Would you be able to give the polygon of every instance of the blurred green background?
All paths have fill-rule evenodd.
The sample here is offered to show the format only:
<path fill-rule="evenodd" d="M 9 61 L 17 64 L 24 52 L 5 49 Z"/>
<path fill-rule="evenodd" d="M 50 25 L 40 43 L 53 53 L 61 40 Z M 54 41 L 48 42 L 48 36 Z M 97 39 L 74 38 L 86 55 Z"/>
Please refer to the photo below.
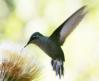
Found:
<path fill-rule="evenodd" d="M 44 76 L 42 80 L 40 81 L 99 81 L 99 0 L 0 0 L 0 44 L 4 43 L 8 43 L 8 44 L 12 42 L 12 43 L 19 44 L 22 46 L 24 46 L 30 37 L 32 33 L 37 32 L 37 31 L 40 32 L 45 35 L 48 36 L 66 19 L 74 12 L 82 6 L 85 5 L 87 5 L 87 9 L 89 12 L 78 26 L 71 34 L 66 40 L 63 46 L 62 47 L 64 51 L 66 60 L 64 65 L 65 69 L 64 77 L 60 80 L 56 77 L 54 71 L 53 73 L 52 68 L 50 64 L 50 58 L 41 50 L 36 46 L 35 45 L 31 45 L 26 48 L 27 49 L 31 50 L 29 51 L 35 53 L 35 55 L 40 61 L 43 66 L 44 70 Z"/>

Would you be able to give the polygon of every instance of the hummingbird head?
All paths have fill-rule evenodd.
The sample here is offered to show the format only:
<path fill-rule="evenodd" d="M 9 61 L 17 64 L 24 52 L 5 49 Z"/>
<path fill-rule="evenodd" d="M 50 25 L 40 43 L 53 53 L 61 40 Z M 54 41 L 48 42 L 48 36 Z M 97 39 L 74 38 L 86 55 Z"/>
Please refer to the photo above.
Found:
<path fill-rule="evenodd" d="M 28 42 L 24 47 L 24 48 L 31 43 L 35 43 L 42 35 L 38 32 L 36 32 L 32 34 Z"/>

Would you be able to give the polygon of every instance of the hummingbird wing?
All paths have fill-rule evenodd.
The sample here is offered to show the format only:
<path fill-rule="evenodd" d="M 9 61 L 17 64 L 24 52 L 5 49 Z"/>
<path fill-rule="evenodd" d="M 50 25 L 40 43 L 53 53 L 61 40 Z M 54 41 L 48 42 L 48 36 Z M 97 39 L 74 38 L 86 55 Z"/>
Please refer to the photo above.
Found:
<path fill-rule="evenodd" d="M 80 22 L 83 18 L 87 12 L 84 12 L 84 10 L 86 6 L 84 6 L 79 9 L 66 20 L 59 26 L 49 38 L 57 43 L 57 44 L 62 45 L 64 42 L 66 37 L 72 32 L 75 27 L 76 29 L 76 27 Z"/>

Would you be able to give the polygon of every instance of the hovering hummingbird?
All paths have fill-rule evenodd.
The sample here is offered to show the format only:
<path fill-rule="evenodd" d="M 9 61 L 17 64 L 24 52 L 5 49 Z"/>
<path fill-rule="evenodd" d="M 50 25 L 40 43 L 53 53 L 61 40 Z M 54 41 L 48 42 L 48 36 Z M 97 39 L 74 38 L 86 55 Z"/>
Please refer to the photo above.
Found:
<path fill-rule="evenodd" d="M 30 44 L 35 44 L 41 48 L 46 54 L 52 58 L 51 63 L 52 66 L 54 71 L 55 71 L 57 76 L 58 74 L 61 79 L 61 75 L 64 75 L 64 62 L 65 60 L 64 53 L 61 47 L 62 46 L 64 42 L 66 37 L 68 37 L 68 35 L 72 32 L 75 27 L 76 29 L 76 27 L 84 17 L 86 15 L 86 11 L 85 13 L 84 10 L 86 6 L 84 6 L 79 9 L 66 20 L 54 31 L 50 37 L 47 37 L 38 32 L 33 33 L 28 42 L 24 47 L 25 47 Z"/>

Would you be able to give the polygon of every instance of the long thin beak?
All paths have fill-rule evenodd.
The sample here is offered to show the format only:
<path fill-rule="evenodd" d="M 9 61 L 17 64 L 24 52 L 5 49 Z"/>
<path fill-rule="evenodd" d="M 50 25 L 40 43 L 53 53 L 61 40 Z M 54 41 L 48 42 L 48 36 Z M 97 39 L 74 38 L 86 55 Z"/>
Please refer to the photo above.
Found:
<path fill-rule="evenodd" d="M 23 47 L 25 48 L 28 44 L 27 44 Z"/>
<path fill-rule="evenodd" d="M 24 48 L 30 44 L 30 39 L 28 42 L 24 47 Z"/>

